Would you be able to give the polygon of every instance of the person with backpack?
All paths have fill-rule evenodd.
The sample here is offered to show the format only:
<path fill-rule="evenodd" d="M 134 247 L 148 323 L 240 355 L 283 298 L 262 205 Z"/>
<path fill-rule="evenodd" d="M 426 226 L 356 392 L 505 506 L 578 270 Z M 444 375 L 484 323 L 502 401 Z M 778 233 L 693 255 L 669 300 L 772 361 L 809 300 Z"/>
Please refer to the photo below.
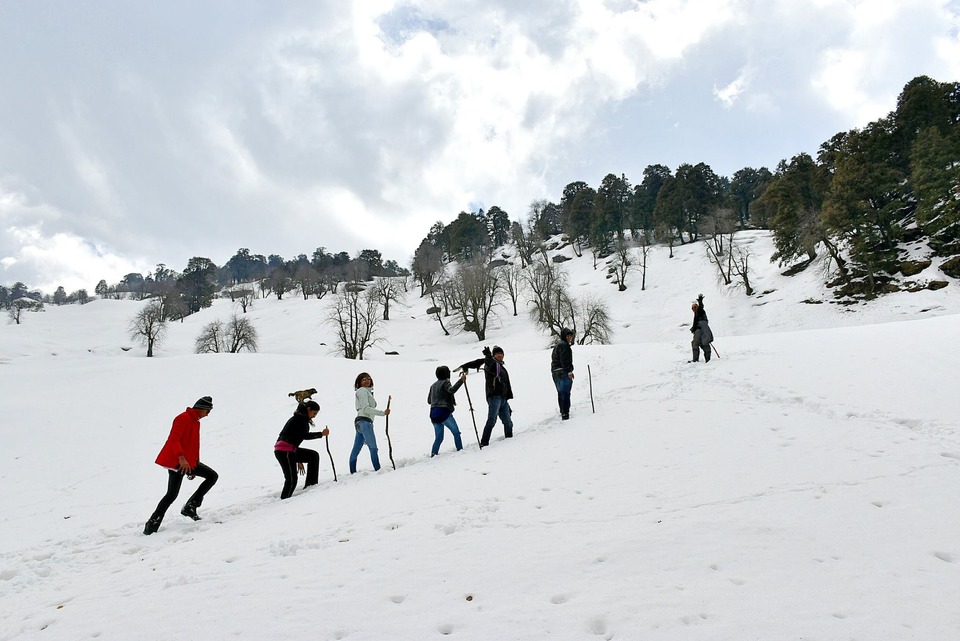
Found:
<path fill-rule="evenodd" d="M 374 397 L 372 376 L 363 371 L 355 380 L 355 406 L 357 415 L 354 422 L 356 431 L 355 442 L 349 458 L 349 468 L 351 474 L 356 473 L 358 455 L 365 444 L 369 450 L 374 471 L 378 471 L 380 467 L 376 439 L 373 427 L 373 417 L 378 416 L 388 416 L 390 412 L 389 408 L 382 410 L 377 409 L 377 403 Z"/>
<path fill-rule="evenodd" d="M 182 508 L 181 514 L 197 521 L 202 519 L 197 513 L 197 508 L 201 506 L 204 496 L 218 480 L 218 473 L 200 461 L 200 421 L 211 413 L 213 406 L 211 396 L 203 396 L 174 419 L 169 435 L 155 462 L 168 470 L 168 482 L 167 491 L 146 523 L 143 531 L 146 536 L 157 532 L 168 508 L 176 499 L 179 494 L 184 476 L 191 480 L 198 476 L 204 480 Z"/>
<path fill-rule="evenodd" d="M 281 500 L 291 497 L 297 485 L 298 473 L 306 476 L 304 488 L 318 484 L 320 454 L 316 451 L 300 446 L 302 441 L 321 438 L 329 434 L 328 427 L 318 432 L 311 432 L 310 428 L 314 423 L 313 419 L 319 414 L 320 405 L 311 399 L 299 404 L 292 417 L 286 422 L 279 435 L 274 447 L 275 456 L 282 469 L 284 476 L 284 484 L 280 496 Z"/>
<path fill-rule="evenodd" d="M 465 373 L 468 369 L 478 369 L 483 368 L 485 376 L 485 391 L 488 404 L 488 416 L 481 436 L 480 447 L 488 446 L 494 424 L 499 418 L 503 424 L 505 438 L 513 438 L 512 410 L 509 403 L 513 396 L 509 375 L 504 363 L 504 352 L 502 348 L 495 345 L 492 350 L 488 347 L 484 347 L 482 352 L 485 357 L 461 365 L 460 370 Z"/>
<path fill-rule="evenodd" d="M 703 304 L 703 294 L 699 294 L 696 302 L 692 303 L 691 308 L 693 315 L 693 322 L 690 328 L 693 337 L 691 342 L 692 348 L 692 362 L 698 362 L 701 346 L 704 354 L 704 362 L 709 362 L 711 358 L 711 344 L 714 339 Z"/>
<path fill-rule="evenodd" d="M 553 349 L 551 359 L 551 374 L 557 390 L 559 408 L 562 420 L 569 420 L 570 398 L 574 376 L 573 369 L 572 345 L 574 341 L 575 333 L 572 329 L 564 327 L 560 333 L 560 339 Z"/>
<path fill-rule="evenodd" d="M 463 449 L 461 435 L 458 425 L 453 415 L 456 403 L 454 395 L 466 380 L 466 372 L 461 372 L 457 383 L 451 386 L 450 379 L 451 373 L 448 366 L 438 366 L 435 371 L 437 380 L 431 385 L 428 393 L 427 401 L 430 406 L 430 419 L 434 429 L 435 439 L 431 451 L 431 458 L 439 454 L 439 450 L 444 438 L 444 428 L 449 429 L 453 436 L 456 450 L 459 451 Z"/>

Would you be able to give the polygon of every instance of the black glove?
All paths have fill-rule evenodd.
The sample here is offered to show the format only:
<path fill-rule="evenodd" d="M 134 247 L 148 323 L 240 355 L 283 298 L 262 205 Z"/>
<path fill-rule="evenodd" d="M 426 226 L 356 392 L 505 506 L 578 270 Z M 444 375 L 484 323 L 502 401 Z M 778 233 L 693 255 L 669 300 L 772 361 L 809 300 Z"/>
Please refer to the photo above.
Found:
<path fill-rule="evenodd" d="M 485 346 L 482 351 L 482 354 L 486 357 L 492 357 L 492 355 L 489 347 Z"/>
<path fill-rule="evenodd" d="M 697 300 L 700 305 L 701 306 L 702 306 L 703 300 L 704 297 L 702 293 L 698 295 Z"/>

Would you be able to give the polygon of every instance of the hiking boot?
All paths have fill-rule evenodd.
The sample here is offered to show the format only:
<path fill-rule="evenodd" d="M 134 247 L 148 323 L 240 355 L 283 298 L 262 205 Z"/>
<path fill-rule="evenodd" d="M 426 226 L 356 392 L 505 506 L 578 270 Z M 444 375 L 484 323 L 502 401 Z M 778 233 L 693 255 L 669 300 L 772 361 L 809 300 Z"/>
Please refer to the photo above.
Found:
<path fill-rule="evenodd" d="M 566 413 L 561 415 L 561 419 L 564 420 L 569 420 L 569 414 Z"/>
<path fill-rule="evenodd" d="M 197 522 L 202 519 L 197 513 L 195 504 L 186 503 L 181 511 L 181 514 L 190 518 Z"/>
<path fill-rule="evenodd" d="M 158 531 L 159 527 L 161 523 L 161 519 L 155 517 L 151 517 L 146 523 L 143 531 L 144 535 L 150 535 Z"/>

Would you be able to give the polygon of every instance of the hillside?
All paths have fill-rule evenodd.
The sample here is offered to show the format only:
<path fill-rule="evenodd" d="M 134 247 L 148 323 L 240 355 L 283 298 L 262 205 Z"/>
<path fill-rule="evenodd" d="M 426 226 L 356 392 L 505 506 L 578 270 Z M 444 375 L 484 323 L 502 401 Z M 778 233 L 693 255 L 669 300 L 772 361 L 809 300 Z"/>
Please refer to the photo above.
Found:
<path fill-rule="evenodd" d="M 446 337 L 413 295 L 385 326 L 383 350 L 364 363 L 335 358 L 322 317 L 327 300 L 260 299 L 249 313 L 262 337 L 259 354 L 193 355 L 193 341 L 203 324 L 233 313 L 228 300 L 170 327 L 170 336 L 151 360 L 126 337 L 125 324 L 142 303 L 106 300 L 31 314 L 22 325 L 0 325 L 0 372 L 3 449 L 0 557 L 1 640 L 206 638 L 383 639 L 951 639 L 960 627 L 960 561 L 958 488 L 960 447 L 950 345 L 960 329 L 960 300 L 954 283 L 937 292 L 899 293 L 851 307 L 833 304 L 814 269 L 788 278 L 769 262 L 769 237 L 754 233 L 757 297 L 718 287 L 700 246 L 676 247 L 674 260 L 658 247 L 650 261 L 645 292 L 634 274 L 621 294 L 586 257 L 566 262 L 575 292 L 603 294 L 616 320 L 613 346 L 576 346 L 572 420 L 560 423 L 548 370 L 548 340 L 533 330 L 527 317 L 501 314 L 487 344 L 503 345 L 514 388 L 515 439 L 506 442 L 498 425 L 491 446 L 478 452 L 466 396 L 460 391 L 456 415 L 467 447 L 457 454 L 448 435 L 437 459 L 428 458 L 433 434 L 424 400 L 437 363 L 453 366 L 479 356 L 480 345 L 468 335 Z M 174 416 L 199 396 L 212 395 L 215 409 L 203 423 L 202 460 L 221 474 L 194 524 L 177 513 L 196 483 L 188 482 L 158 533 L 146 538 L 140 530 L 165 488 L 165 472 L 152 463 Z M 273 441 L 293 407 L 287 392 L 315 386 L 338 476 L 336 484 L 321 441 L 321 484 L 280 503 L 282 477 L 272 453 Z M 365 450 L 354 477 L 346 469 L 353 436 L 353 379 L 362 369 L 371 372 L 381 406 L 392 395 L 390 430 L 396 470 L 390 468 L 382 418 L 376 424 L 384 470 L 373 473 Z M 703 291 L 721 356 L 707 364 L 689 364 L 689 300 Z M 479 428 L 483 423 L 482 377 L 471 375 L 468 384 Z M 592 413 L 586 366 L 590 366 L 596 413 Z"/>

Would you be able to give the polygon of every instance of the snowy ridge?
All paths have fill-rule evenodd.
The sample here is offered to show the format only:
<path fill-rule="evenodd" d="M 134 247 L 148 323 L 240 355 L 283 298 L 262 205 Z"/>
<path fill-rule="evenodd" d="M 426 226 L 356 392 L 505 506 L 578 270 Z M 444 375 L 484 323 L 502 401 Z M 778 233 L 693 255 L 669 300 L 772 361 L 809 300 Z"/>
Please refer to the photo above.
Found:
<path fill-rule="evenodd" d="M 679 247 L 672 262 L 659 252 L 651 258 L 647 292 L 640 292 L 637 277 L 619 294 L 585 258 L 565 263 L 575 289 L 604 293 L 617 321 L 614 346 L 576 346 L 572 419 L 561 423 L 548 370 L 548 343 L 525 318 L 502 314 L 487 343 L 503 345 L 515 390 L 515 438 L 506 442 L 497 426 L 491 447 L 478 450 L 465 393 L 458 392 L 457 414 L 466 450 L 457 454 L 448 435 L 437 459 L 428 458 L 432 436 L 424 400 L 437 363 L 454 366 L 480 355 L 469 335 L 445 337 L 413 295 L 386 325 L 384 350 L 401 352 L 359 363 L 331 357 L 329 331 L 319 323 L 326 300 L 262 300 L 249 312 L 263 338 L 260 354 L 192 356 L 192 341 L 202 324 L 232 313 L 228 300 L 172 326 L 168 340 L 150 360 L 125 337 L 125 323 L 140 303 L 108 300 L 31 315 L 22 326 L 0 325 L 0 373 L 3 447 L 0 558 L 1 639 L 156 639 L 178 633 L 192 638 L 427 639 L 954 639 L 960 626 L 960 513 L 955 492 L 960 478 L 960 439 L 951 346 L 960 330 L 960 304 L 953 289 L 891 296 L 854 309 L 802 300 L 827 297 L 811 273 L 785 279 L 761 254 L 756 261 L 759 298 L 717 288 L 699 247 Z M 165 489 L 165 473 L 152 463 L 175 415 L 204 393 L 214 397 L 215 410 L 203 423 L 202 460 L 221 474 L 193 523 L 178 508 L 197 484 L 188 481 L 157 534 L 143 537 L 142 526 Z M 340 480 L 335 484 L 322 441 L 304 443 L 321 453 L 321 484 L 280 503 L 281 474 L 270 450 L 293 405 L 287 392 L 314 386 Z M 374 474 L 364 450 L 356 476 L 346 470 L 352 436 L 352 380 L 361 369 L 372 373 L 381 407 L 392 394 L 390 431 L 397 470 L 390 469 L 382 418 L 375 422 L 384 469 Z M 706 364 L 689 364 L 688 301 L 702 290 L 721 356 Z M 480 429 L 485 417 L 481 377 L 471 374 L 468 383 Z M 592 372 L 595 415 L 587 391 L 587 364 Z"/>

